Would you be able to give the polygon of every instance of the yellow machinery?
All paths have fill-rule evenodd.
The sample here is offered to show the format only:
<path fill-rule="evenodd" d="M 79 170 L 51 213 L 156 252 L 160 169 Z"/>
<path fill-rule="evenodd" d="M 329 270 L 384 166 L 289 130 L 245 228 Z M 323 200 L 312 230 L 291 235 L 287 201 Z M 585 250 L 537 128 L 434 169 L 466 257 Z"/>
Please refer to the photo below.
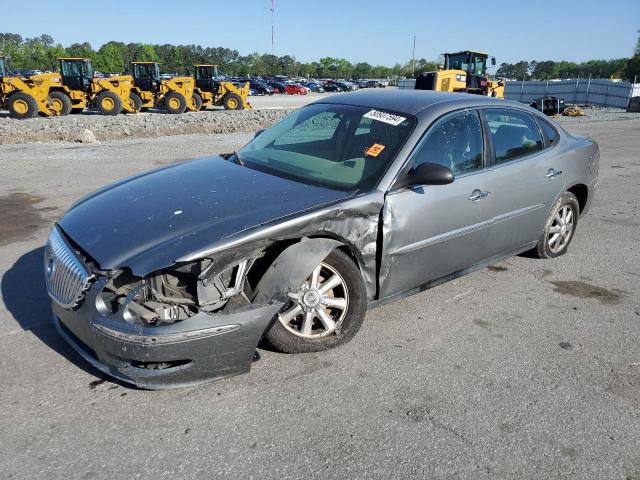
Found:
<path fill-rule="evenodd" d="M 210 106 L 222 106 L 228 110 L 239 110 L 252 108 L 248 101 L 249 89 L 250 82 L 246 82 L 242 88 L 239 88 L 232 82 L 222 80 L 218 73 L 217 65 L 200 64 L 195 66 L 195 87 L 194 96 L 199 103 L 198 96 L 201 101 L 201 110 Z"/>
<path fill-rule="evenodd" d="M 56 80 L 51 83 L 49 96 L 54 100 L 52 106 L 62 115 L 81 112 L 85 107 L 96 107 L 103 115 L 117 115 L 122 111 L 130 113 L 137 113 L 137 109 L 130 95 L 133 84 L 132 76 L 122 75 L 105 78 L 94 78 L 94 72 L 91 60 L 84 58 L 60 58 L 60 73 L 42 74 L 41 76 L 49 75 Z"/>
<path fill-rule="evenodd" d="M 27 79 L 15 76 L 9 76 L 6 70 L 4 59 L 0 57 L 0 108 L 4 108 L 8 109 L 12 118 L 17 118 L 21 119 L 34 117 L 39 113 L 46 115 L 57 115 L 58 112 L 55 107 L 55 99 L 51 97 L 50 92 L 51 86 L 56 83 L 56 79 L 50 74 L 35 75 Z"/>
<path fill-rule="evenodd" d="M 504 81 L 490 79 L 487 74 L 487 61 L 490 56 L 484 53 L 469 50 L 452 53 L 444 53 L 444 67 L 435 72 L 429 72 L 417 75 L 415 88 L 421 90 L 431 90 L 447 92 L 462 92 L 483 95 L 500 98 L 504 98 Z M 495 57 L 490 57 L 493 66 L 495 64 Z"/>
<path fill-rule="evenodd" d="M 154 107 L 163 108 L 173 114 L 183 113 L 187 109 L 191 111 L 201 110 L 202 104 L 200 97 L 194 95 L 195 80 L 191 77 L 176 77 L 165 80 L 161 79 L 159 64 L 155 62 L 132 62 L 133 86 L 131 97 L 137 109 L 143 111 Z"/>

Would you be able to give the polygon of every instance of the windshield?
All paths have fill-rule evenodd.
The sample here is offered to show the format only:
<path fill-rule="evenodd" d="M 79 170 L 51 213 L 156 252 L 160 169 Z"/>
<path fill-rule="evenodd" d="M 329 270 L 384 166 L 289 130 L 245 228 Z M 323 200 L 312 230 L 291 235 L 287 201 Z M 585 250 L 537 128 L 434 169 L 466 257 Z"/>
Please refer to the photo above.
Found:
<path fill-rule="evenodd" d="M 375 186 L 390 164 L 415 125 L 415 118 L 407 114 L 393 113 L 366 107 L 326 104 L 315 104 L 300 109 L 261 134 L 237 153 L 237 160 L 243 165 L 273 174 L 304 182 L 340 189 L 366 191 Z"/>

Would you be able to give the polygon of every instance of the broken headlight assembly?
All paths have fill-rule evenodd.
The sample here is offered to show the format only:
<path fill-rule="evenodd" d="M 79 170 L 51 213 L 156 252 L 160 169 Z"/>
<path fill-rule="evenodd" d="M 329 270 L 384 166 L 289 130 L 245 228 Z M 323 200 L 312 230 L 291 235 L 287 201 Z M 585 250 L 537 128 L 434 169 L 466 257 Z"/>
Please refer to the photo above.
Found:
<path fill-rule="evenodd" d="M 128 322 L 151 326 L 167 325 L 185 320 L 196 314 L 203 312 L 209 314 L 218 313 L 250 304 L 250 288 L 246 280 L 248 272 L 257 258 L 244 259 L 229 265 L 217 265 L 215 261 L 207 258 L 194 262 L 179 264 L 153 273 L 143 278 L 137 277 L 126 270 L 117 271 L 105 283 L 97 300 L 97 309 L 106 314 L 114 314 L 121 311 L 124 319 Z"/>

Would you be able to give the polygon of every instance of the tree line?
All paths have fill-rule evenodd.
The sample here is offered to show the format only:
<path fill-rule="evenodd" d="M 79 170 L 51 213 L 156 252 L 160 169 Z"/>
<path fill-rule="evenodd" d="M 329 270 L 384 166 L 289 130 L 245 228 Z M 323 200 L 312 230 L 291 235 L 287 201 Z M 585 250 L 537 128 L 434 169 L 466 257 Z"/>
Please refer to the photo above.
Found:
<path fill-rule="evenodd" d="M 631 81 L 640 81 L 640 30 L 638 30 L 638 37 L 632 57 L 607 60 L 592 60 L 579 63 L 564 61 L 528 61 L 524 60 L 514 63 L 501 63 L 496 73 L 496 76 L 510 79 L 523 80 L 569 79 L 582 78 L 619 78 Z"/>
<path fill-rule="evenodd" d="M 353 63 L 343 58 L 325 57 L 313 62 L 298 62 L 294 56 L 252 53 L 248 55 L 241 55 L 237 50 L 221 47 L 203 47 L 199 45 L 187 45 L 128 43 L 110 41 L 95 51 L 89 42 L 75 43 L 67 47 L 55 42 L 52 36 L 47 34 L 27 39 L 16 33 L 0 33 L 0 56 L 4 56 L 11 69 L 27 69 L 56 70 L 57 58 L 65 56 L 90 58 L 96 70 L 105 73 L 128 73 L 130 61 L 158 61 L 163 72 L 179 74 L 191 74 L 193 64 L 217 64 L 222 73 L 232 76 L 270 76 L 279 75 L 327 78 L 375 78 L 408 77 L 437 69 L 437 63 L 423 58 L 396 64 L 391 67 L 360 62 Z M 604 78 L 614 77 L 632 80 L 636 74 L 640 79 L 640 36 L 633 57 L 629 59 L 595 60 L 579 63 L 560 61 L 522 61 L 512 64 L 503 62 L 496 71 L 497 76 L 512 79 L 544 79 L 589 77 Z"/>

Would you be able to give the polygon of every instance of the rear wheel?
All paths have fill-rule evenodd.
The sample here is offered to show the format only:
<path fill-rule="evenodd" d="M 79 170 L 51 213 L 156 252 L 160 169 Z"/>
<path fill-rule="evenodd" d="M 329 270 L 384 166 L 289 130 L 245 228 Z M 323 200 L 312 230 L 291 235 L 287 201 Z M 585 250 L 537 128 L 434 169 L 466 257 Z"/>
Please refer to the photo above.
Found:
<path fill-rule="evenodd" d="M 545 258 L 545 259 L 557 257 L 566 253 L 573 236 L 578 223 L 579 207 L 578 201 L 574 194 L 570 192 L 564 192 L 554 205 L 546 222 L 544 230 L 534 251 L 535 255 L 539 258 Z"/>
<path fill-rule="evenodd" d="M 265 335 L 264 341 L 270 346 L 283 352 L 294 353 L 320 351 L 335 347 L 350 341 L 360 328 L 364 318 L 366 306 L 366 292 L 360 271 L 350 257 L 336 249 L 322 262 L 316 267 L 310 277 L 295 291 L 289 293 L 290 301 L 277 316 L 274 323 Z"/>
<path fill-rule="evenodd" d="M 203 105 L 203 101 L 199 94 L 195 93 L 193 93 L 192 98 L 192 105 L 195 109 L 195 111 L 199 111 L 201 110 Z"/>
<path fill-rule="evenodd" d="M 49 94 L 48 99 L 49 105 L 52 110 L 58 115 L 63 116 L 67 115 L 71 112 L 72 108 L 72 104 L 71 100 L 65 93 L 58 91 L 54 91 Z"/>
<path fill-rule="evenodd" d="M 99 111 L 104 115 L 108 115 L 112 116 L 116 115 L 120 113 L 122 109 L 122 102 L 118 96 L 118 95 L 113 92 L 109 91 L 103 91 L 97 96 L 96 101 L 96 105 Z"/>
<path fill-rule="evenodd" d="M 10 95 L 8 102 L 8 109 L 12 118 L 23 119 L 31 118 L 37 115 L 39 110 L 37 102 L 34 97 L 23 92 L 18 92 Z"/>
<path fill-rule="evenodd" d="M 134 92 L 131 92 L 129 96 L 130 101 L 136 113 L 141 111 L 142 107 L 142 100 L 138 94 Z"/>
<path fill-rule="evenodd" d="M 242 110 L 244 107 L 243 101 L 240 95 L 233 93 L 229 93 L 224 96 L 223 101 L 223 105 L 225 109 L 230 110 Z"/>
<path fill-rule="evenodd" d="M 184 112 L 187 106 L 185 96 L 178 92 L 169 92 L 164 98 L 163 104 L 165 109 L 172 114 L 180 114 Z"/>

